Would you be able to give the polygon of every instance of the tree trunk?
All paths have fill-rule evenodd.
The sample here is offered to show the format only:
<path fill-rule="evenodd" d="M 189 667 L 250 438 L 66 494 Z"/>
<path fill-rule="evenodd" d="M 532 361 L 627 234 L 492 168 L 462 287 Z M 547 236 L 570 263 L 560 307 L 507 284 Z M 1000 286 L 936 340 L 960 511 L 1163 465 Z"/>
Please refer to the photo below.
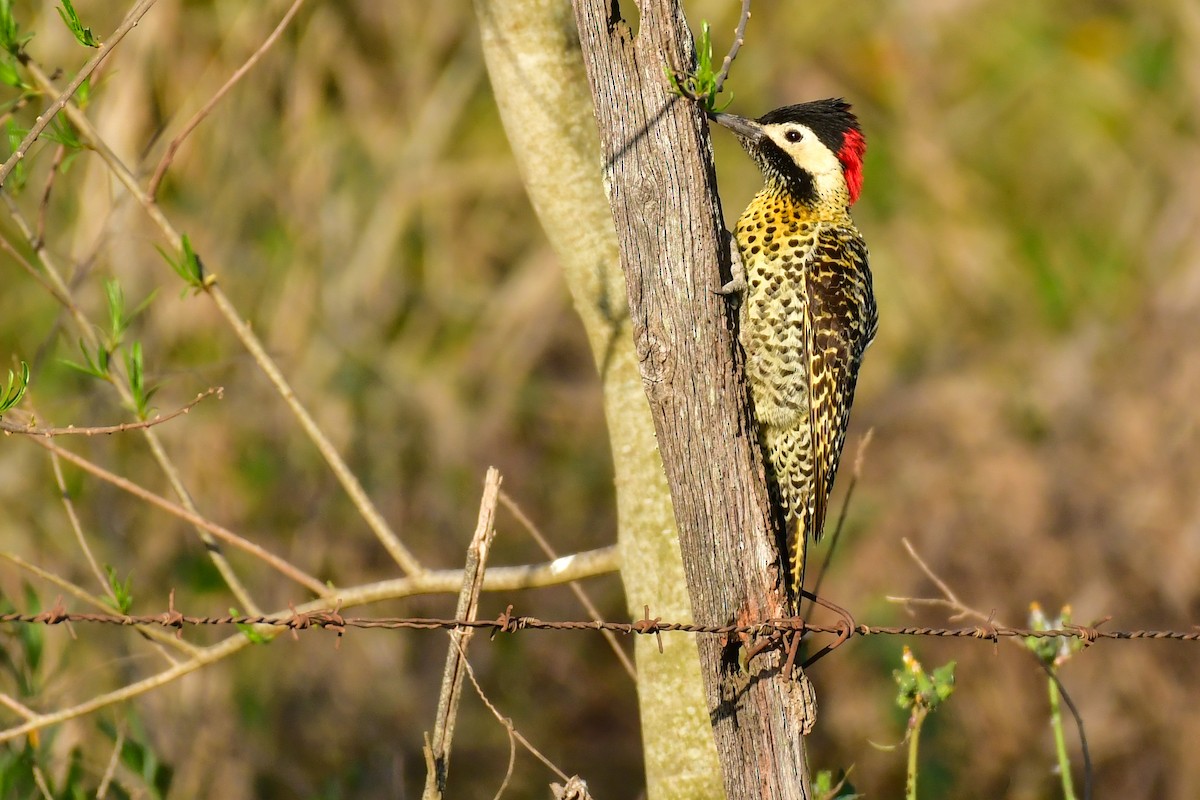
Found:
<path fill-rule="evenodd" d="M 573 14 L 567 0 L 475 0 L 485 58 L 498 106 L 532 204 L 560 260 L 576 308 L 584 324 L 602 380 L 605 410 L 613 454 L 623 583 L 631 616 L 641 617 L 644 605 L 667 621 L 692 620 L 668 488 L 633 342 L 613 220 L 602 184 L 600 147 Z M 663 636 L 664 653 L 660 654 L 653 636 L 636 638 L 637 683 L 649 800 L 700 800 L 723 797 L 721 772 L 713 740 L 694 636 Z"/>
<path fill-rule="evenodd" d="M 635 38 L 612 0 L 575 0 L 576 16 L 599 129 L 609 196 L 627 287 L 633 337 L 675 511 L 686 579 L 696 621 L 707 624 L 749 624 L 787 614 L 767 493 L 728 301 L 715 292 L 728 274 L 728 246 L 718 200 L 706 120 L 699 107 L 670 95 L 663 66 L 694 64 L 693 42 L 677 0 L 641 0 L 640 30 Z M 698 638 L 701 667 L 727 798 L 808 799 L 810 792 L 803 737 L 816 711 L 805 683 L 780 676 L 782 654 L 772 649 L 742 666 L 737 643 L 705 635 Z"/>

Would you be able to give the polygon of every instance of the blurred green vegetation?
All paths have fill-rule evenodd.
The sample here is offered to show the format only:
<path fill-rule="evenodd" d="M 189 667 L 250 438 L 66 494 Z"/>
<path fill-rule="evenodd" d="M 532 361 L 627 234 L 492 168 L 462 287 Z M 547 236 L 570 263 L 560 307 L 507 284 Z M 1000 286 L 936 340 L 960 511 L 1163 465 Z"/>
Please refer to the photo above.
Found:
<path fill-rule="evenodd" d="M 905 4 L 812 3 L 758 3 L 729 83 L 735 113 L 758 115 L 778 105 L 835 94 L 853 101 L 869 140 L 865 190 L 855 215 L 871 249 L 882 327 L 864 367 L 848 447 L 875 428 L 841 550 L 822 591 L 873 623 L 903 614 L 880 597 L 934 592 L 898 544 L 902 536 L 971 604 L 1018 623 L 1032 598 L 1073 606 L 1082 622 L 1113 613 L 1114 625 L 1185 628 L 1200 617 L 1197 311 L 1200 307 L 1200 9 L 1188 0 L 1143 4 L 967 0 Z M 430 566 L 456 567 L 471 535 L 485 466 L 499 466 L 507 489 L 565 553 L 614 541 L 614 502 L 598 382 L 555 264 L 526 200 L 488 89 L 470 3 L 308 3 L 281 40 L 183 145 L 160 193 L 162 206 L 264 341 L 389 520 Z M 204 296 L 189 295 L 155 248 L 164 244 L 93 153 L 82 152 L 55 181 L 44 215 L 47 252 L 66 266 L 78 301 L 102 331 L 109 324 L 105 281 L 118 280 L 129 307 L 161 288 L 123 335 L 141 346 L 151 407 L 170 411 L 217 384 L 225 395 L 158 429 L 203 512 L 338 585 L 396 574 L 320 459 Z M 335 651 L 328 636 L 282 639 L 53 736 L 47 763 L 94 788 L 113 746 L 103 724 L 140 720 L 139 751 L 179 797 L 396 797 L 422 783 L 421 731 L 430 725 L 447 640 L 429 633 L 356 632 Z M 488 696 L 557 764 L 588 779 L 597 797 L 638 797 L 640 755 L 633 687 L 598 637 L 525 634 L 475 646 L 471 657 Z M 88 113 L 109 144 L 148 178 L 169 141 L 268 34 L 288 4 L 202 1 L 157 5 L 92 81 Z M 1108 644 L 1075 658 L 1060 675 L 1084 715 L 1099 781 L 1114 797 L 1200 797 L 1200 771 L 1189 749 L 1200 734 L 1200 690 L 1185 645 Z M 924 732 L 921 758 L 945 796 L 1036 798 L 1056 796 L 1043 676 L 1017 648 L 929 641 L 920 650 L 927 663 L 958 662 L 956 698 Z M 134 612 L 163 611 L 170 588 L 186 612 L 221 613 L 232 602 L 188 527 L 66 467 L 66 479 L 98 560 L 131 581 Z M 79 331 L 40 285 L 1 252 L 0 371 L 29 361 L 34 379 L 23 406 L 51 424 L 108 424 L 132 418 L 109 387 L 63 364 L 79 360 Z M 889 670 L 900 650 L 871 640 L 846 647 L 812 671 L 823 709 L 811 747 L 816 766 L 853 770 L 855 788 L 873 798 L 901 794 L 904 760 L 867 745 L 901 738 Z M 98 591 L 72 536 L 43 452 L 10 436 L 0 448 L 0 547 Z M 47 631 L 35 707 L 58 708 L 162 668 L 135 633 Z M 508 736 L 469 693 L 451 763 L 452 796 L 491 796 L 505 774 Z M 38 63 L 70 75 L 89 57 L 48 2 L 13 3 Z M 67 442 L 68 446 L 157 492 L 169 491 L 140 438 L 127 435 Z M 714 133 L 726 219 L 733 220 L 758 186 L 757 173 L 729 136 Z M 565 589 L 484 598 L 485 617 L 507 605 L 544 618 L 583 616 Z M 43 139 L 34 149 L 15 204 L 35 220 L 57 144 Z M 269 608 L 302 598 L 295 589 L 236 552 L 229 558 Z M 686 2 L 694 30 L 709 19 L 718 56 L 729 43 L 739 3 Z M 517 523 L 501 514 L 494 564 L 541 560 Z M 124 4 L 76 1 L 75 12 L 102 39 L 117 24 Z M 511 796 L 541 796 L 551 775 L 519 754 Z M 423 598 L 370 609 L 381 614 L 449 614 L 453 598 Z M 617 578 L 590 582 L 605 615 L 624 617 Z M 20 606 L 28 577 L 5 565 L 0 590 Z M 0 235 L 25 259 L 32 252 L 9 218 L 0 214 Z M 16 127 L 28 127 L 45 102 L 6 109 Z M 32 581 L 45 608 L 58 590 Z M 10 662 L 21 647 L 7 632 L 2 644 Z M 0 690 L 18 695 L 17 678 L 5 674 Z"/>

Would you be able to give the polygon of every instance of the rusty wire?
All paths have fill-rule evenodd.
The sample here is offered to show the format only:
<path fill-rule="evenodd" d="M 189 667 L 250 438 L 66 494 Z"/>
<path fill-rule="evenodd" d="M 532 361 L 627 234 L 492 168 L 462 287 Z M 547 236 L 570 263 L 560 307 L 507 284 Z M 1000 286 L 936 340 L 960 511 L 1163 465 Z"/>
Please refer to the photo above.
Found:
<path fill-rule="evenodd" d="M 285 615 L 259 615 L 193 616 L 184 614 L 172 607 L 166 612 L 149 615 L 67 612 L 59 602 L 51 609 L 35 614 L 12 613 L 0 614 L 0 624 L 34 624 L 91 623 L 127 626 L 150 625 L 181 630 L 185 627 L 233 625 L 280 627 L 294 632 L 318 628 L 333 630 L 340 636 L 348 629 L 415 629 L 422 630 L 468 628 L 491 630 L 493 635 L 528 630 L 581 631 L 585 630 L 659 636 L 663 633 L 676 632 L 710 635 L 746 635 L 770 637 L 801 633 L 836 635 L 843 642 L 855 635 L 925 636 L 975 639 L 992 642 L 1005 638 L 1029 637 L 1038 639 L 1062 637 L 1078 639 L 1089 645 L 1101 639 L 1200 641 L 1200 625 L 1189 631 L 1144 629 L 1134 630 L 1101 630 L 1096 626 L 1072 626 L 1059 629 L 1037 630 L 992 624 L 958 627 L 878 626 L 855 623 L 848 614 L 833 625 L 812 624 L 799 617 L 769 619 L 755 624 L 710 625 L 670 622 L 650 617 L 648 608 L 644 619 L 628 622 L 613 622 L 596 620 L 548 620 L 513 614 L 511 605 L 495 619 L 464 620 L 460 619 L 385 617 L 345 617 L 338 611 L 295 612 Z"/>

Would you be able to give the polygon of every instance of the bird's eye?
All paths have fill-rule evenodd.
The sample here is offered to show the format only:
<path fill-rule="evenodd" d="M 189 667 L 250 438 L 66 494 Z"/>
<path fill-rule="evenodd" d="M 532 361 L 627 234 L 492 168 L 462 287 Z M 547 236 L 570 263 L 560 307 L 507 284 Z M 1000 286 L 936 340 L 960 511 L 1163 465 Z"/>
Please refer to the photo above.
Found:
<path fill-rule="evenodd" d="M 798 130 L 794 129 L 790 129 L 784 133 L 786 141 L 793 143 L 801 141 L 803 138 L 803 134 Z"/>

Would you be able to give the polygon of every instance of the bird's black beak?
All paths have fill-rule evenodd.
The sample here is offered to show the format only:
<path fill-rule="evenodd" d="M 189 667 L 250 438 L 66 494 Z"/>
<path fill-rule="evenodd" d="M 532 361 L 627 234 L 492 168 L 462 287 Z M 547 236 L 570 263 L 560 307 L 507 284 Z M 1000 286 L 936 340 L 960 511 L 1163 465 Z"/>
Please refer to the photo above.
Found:
<path fill-rule="evenodd" d="M 758 142 L 763 138 L 764 134 L 761 126 L 753 120 L 735 115 L 722 113 L 710 114 L 712 120 L 730 130 L 741 138 L 749 142 Z"/>

